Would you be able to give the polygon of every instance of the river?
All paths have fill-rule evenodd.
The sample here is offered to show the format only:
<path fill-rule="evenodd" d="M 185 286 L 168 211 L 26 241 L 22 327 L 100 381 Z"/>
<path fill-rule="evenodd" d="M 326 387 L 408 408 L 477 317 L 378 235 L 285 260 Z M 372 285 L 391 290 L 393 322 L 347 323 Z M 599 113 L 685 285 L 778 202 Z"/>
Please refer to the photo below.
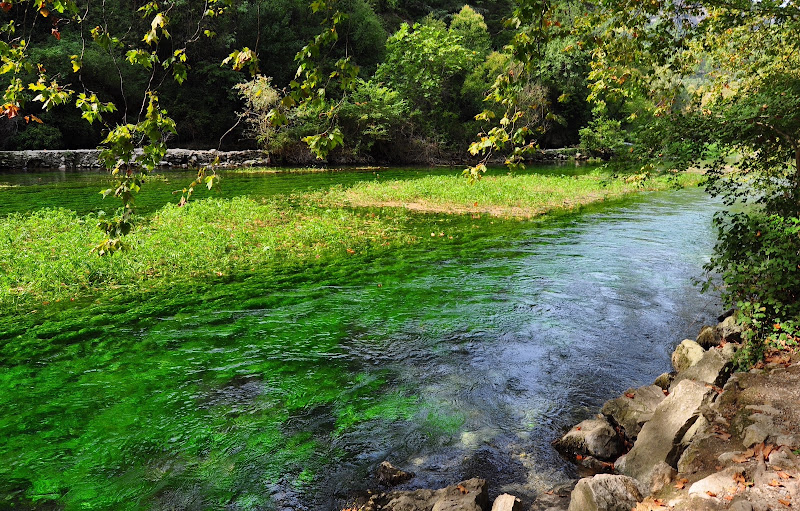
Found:
<path fill-rule="evenodd" d="M 710 218 L 720 206 L 698 189 L 652 193 L 537 221 L 474 220 L 466 217 L 420 216 L 418 230 L 460 235 L 377 256 L 253 275 L 222 285 L 204 285 L 119 303 L 112 294 L 90 302 L 60 305 L 15 320 L 17 326 L 0 334 L 0 395 L 0 504 L 22 509 L 250 509 L 339 510 L 359 491 L 376 487 L 373 472 L 384 459 L 417 475 L 402 488 L 439 487 L 473 476 L 488 478 L 492 495 L 508 491 L 530 502 L 540 493 L 575 476 L 574 467 L 557 456 L 549 443 L 571 425 L 596 413 L 603 402 L 628 388 L 648 384 L 669 368 L 669 353 L 684 338 L 693 337 L 720 312 L 717 298 L 700 294 L 691 280 L 701 277 L 715 240 Z M 63 173 L 1 175 L 0 215 L 56 200 L 83 213 L 103 206 L 95 197 L 103 176 Z M 414 172 L 376 170 L 298 175 L 231 175 L 223 182 L 231 193 L 270 194 L 401 175 L 412 179 Z M 169 201 L 177 180 L 167 176 L 144 209 Z M 568 167 L 540 171 L 575 172 Z"/>

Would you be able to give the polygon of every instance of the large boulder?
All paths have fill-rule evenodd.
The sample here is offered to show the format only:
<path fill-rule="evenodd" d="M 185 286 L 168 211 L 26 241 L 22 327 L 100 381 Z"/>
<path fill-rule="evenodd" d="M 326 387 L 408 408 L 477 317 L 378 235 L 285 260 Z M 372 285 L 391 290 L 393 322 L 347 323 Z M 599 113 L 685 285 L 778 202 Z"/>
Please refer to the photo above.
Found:
<path fill-rule="evenodd" d="M 593 477 L 581 479 L 577 484 L 571 495 L 568 511 L 630 511 L 644 498 L 643 491 L 635 480 L 629 477 L 621 475 L 600 474 Z"/>
<path fill-rule="evenodd" d="M 630 389 L 618 398 L 607 401 L 602 408 L 602 413 L 614 422 L 622 427 L 628 439 L 632 441 L 636 439 L 643 424 L 651 419 L 656 408 L 665 398 L 663 389 L 656 385 L 652 385 L 635 389 Z"/>
<path fill-rule="evenodd" d="M 673 388 L 672 393 L 657 406 L 652 418 L 642 428 L 632 449 L 622 460 L 618 460 L 616 467 L 620 473 L 632 477 L 645 484 L 649 484 L 653 469 L 663 461 L 674 468 L 684 448 L 684 437 L 701 415 L 701 407 L 709 402 L 715 393 L 704 384 L 686 378 Z"/>
<path fill-rule="evenodd" d="M 473 478 L 445 488 L 437 490 L 396 491 L 380 495 L 370 501 L 367 505 L 370 509 L 385 511 L 486 511 L 489 507 L 489 501 L 486 481 L 483 479 Z"/>
<path fill-rule="evenodd" d="M 571 458 L 577 455 L 588 456 L 607 461 L 613 461 L 623 452 L 623 442 L 612 425 L 602 415 L 594 419 L 584 420 L 569 431 L 562 437 L 553 442 L 554 447 L 566 456 Z"/>
<path fill-rule="evenodd" d="M 684 371 L 698 362 L 702 357 L 705 350 L 695 341 L 688 339 L 684 339 L 677 347 L 673 353 L 671 359 L 674 369 L 678 372 Z"/>
<path fill-rule="evenodd" d="M 712 349 L 704 352 L 699 360 L 688 368 L 679 372 L 675 377 L 671 385 L 670 390 L 674 389 L 681 381 L 689 379 L 714 385 L 723 385 L 727 380 L 732 368 L 732 350 Z"/>

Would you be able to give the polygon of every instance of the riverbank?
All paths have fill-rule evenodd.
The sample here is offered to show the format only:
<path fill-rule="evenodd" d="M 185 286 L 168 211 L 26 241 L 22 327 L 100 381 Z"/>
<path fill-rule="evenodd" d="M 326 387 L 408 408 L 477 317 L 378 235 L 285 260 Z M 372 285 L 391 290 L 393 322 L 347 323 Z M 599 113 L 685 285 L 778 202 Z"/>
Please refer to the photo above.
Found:
<path fill-rule="evenodd" d="M 660 375 L 653 385 L 629 389 L 617 398 L 607 401 L 598 416 L 582 421 L 554 443 L 555 448 L 587 472 L 597 473 L 539 495 L 528 511 L 759 511 L 793 509 L 800 497 L 800 353 L 775 352 L 748 372 L 733 372 L 742 329 L 729 316 L 713 327 L 703 327 L 697 340 L 684 340 L 672 354 L 673 372 Z M 523 511 L 520 501 L 510 494 L 499 495 L 491 505 L 485 481 L 472 479 L 438 490 L 372 492 L 352 509 L 360 511 L 384 511 L 446 509 L 461 511 Z M 413 477 L 390 466 L 381 468 L 378 479 L 390 485 L 393 477 Z"/>
<path fill-rule="evenodd" d="M 746 372 L 733 372 L 742 331 L 731 316 L 714 327 L 704 327 L 696 340 L 684 340 L 672 355 L 673 372 L 660 376 L 652 386 L 630 389 L 617 398 L 606 402 L 598 416 L 578 424 L 553 445 L 587 469 L 606 473 L 580 479 L 568 498 L 561 498 L 556 506 L 538 506 L 536 510 L 600 511 L 627 510 L 719 511 L 724 510 L 744 511 L 790 509 L 800 496 L 800 360 L 797 350 L 769 353 L 765 360 Z"/>
<path fill-rule="evenodd" d="M 213 165 L 219 168 L 251 167 L 277 165 L 367 165 L 379 163 L 369 159 L 336 158 L 334 153 L 329 160 L 316 160 L 310 152 L 306 152 L 294 159 L 276 162 L 265 152 L 260 150 L 226 151 L 183 149 L 168 149 L 159 166 L 167 168 L 192 168 Z M 75 150 L 46 150 L 0 151 L 0 170 L 54 169 L 63 170 L 96 169 L 102 168 L 99 149 L 77 149 Z M 532 162 L 554 162 L 571 160 L 584 161 L 589 158 L 576 148 L 563 148 L 540 150 L 530 158 Z M 469 161 L 462 161 L 453 157 L 433 157 L 428 155 L 420 158 L 412 158 L 402 163 L 422 165 L 468 165 Z M 497 163 L 502 165 L 502 160 Z"/>

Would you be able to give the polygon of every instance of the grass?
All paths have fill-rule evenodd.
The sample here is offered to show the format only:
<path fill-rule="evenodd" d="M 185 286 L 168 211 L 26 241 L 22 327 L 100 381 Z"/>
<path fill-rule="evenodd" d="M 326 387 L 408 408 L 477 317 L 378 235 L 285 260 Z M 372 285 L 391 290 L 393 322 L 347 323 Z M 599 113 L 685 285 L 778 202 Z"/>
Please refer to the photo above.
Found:
<path fill-rule="evenodd" d="M 348 188 L 337 187 L 328 192 L 322 192 L 319 197 L 328 205 L 345 204 L 355 207 L 400 207 L 422 212 L 488 214 L 502 217 L 529 218 L 559 209 L 571 209 L 586 204 L 618 198 L 635 192 L 662 190 L 674 187 L 696 186 L 702 179 L 700 175 L 684 174 L 661 174 L 654 177 L 647 177 L 643 174 L 633 174 L 621 177 L 613 177 L 608 172 L 596 171 L 590 174 L 577 176 L 511 175 L 486 177 L 472 185 L 459 176 L 430 176 L 419 179 L 378 182 L 362 182 Z"/>
<path fill-rule="evenodd" d="M 92 214 L 82 218 L 72 211 L 47 209 L 12 215 L 0 220 L 0 309 L 17 308 L 37 303 L 75 299 L 118 286 L 144 290 L 173 285 L 176 281 L 208 277 L 225 278 L 246 272 L 273 268 L 278 265 L 394 248 L 417 241 L 404 210 L 373 211 L 360 209 L 387 206 L 425 212 L 483 214 L 507 217 L 530 217 L 556 210 L 571 209 L 584 204 L 617 198 L 630 193 L 697 184 L 702 177 L 690 174 L 675 175 L 612 177 L 609 173 L 596 172 L 579 176 L 528 175 L 487 177 L 472 186 L 459 176 L 430 176 L 409 180 L 361 182 L 347 188 L 340 186 L 299 196 L 257 200 L 252 198 L 210 199 L 193 202 L 182 208 L 169 204 L 148 217 L 140 219 L 136 230 L 126 238 L 130 249 L 110 257 L 95 257 L 89 250 L 103 239 Z"/>

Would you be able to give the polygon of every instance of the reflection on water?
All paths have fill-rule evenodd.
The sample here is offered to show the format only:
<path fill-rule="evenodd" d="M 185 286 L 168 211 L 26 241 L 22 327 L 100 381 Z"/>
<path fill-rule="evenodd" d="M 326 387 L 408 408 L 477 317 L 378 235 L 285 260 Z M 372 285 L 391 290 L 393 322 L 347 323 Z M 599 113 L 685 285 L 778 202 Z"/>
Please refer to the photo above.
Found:
<path fill-rule="evenodd" d="M 698 190 L 651 194 L 590 212 L 533 223 L 497 222 L 472 229 L 470 219 L 444 220 L 461 236 L 363 260 L 352 258 L 335 265 L 288 269 L 281 275 L 253 275 L 241 281 L 119 303 L 109 299 L 17 319 L 2 339 L 0 389 L 0 502 L 34 508 L 51 503 L 63 508 L 134 509 L 341 509 L 357 491 L 376 486 L 371 472 L 385 459 L 418 475 L 403 487 L 441 486 L 473 475 L 489 478 L 493 494 L 511 491 L 530 501 L 538 492 L 575 475 L 571 467 L 557 456 L 549 444 L 563 429 L 595 412 L 604 401 L 631 386 L 647 384 L 668 368 L 670 350 L 718 313 L 715 298 L 699 295 L 690 280 L 699 276 L 713 243 L 710 219 L 716 206 Z"/>

